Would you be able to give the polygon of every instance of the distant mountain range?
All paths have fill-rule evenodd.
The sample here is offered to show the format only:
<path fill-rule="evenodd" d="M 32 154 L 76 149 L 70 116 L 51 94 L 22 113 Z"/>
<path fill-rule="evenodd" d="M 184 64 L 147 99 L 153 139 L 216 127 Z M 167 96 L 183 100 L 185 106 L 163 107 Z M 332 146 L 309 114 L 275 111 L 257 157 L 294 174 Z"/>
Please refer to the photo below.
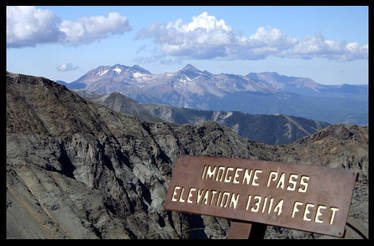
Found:
<path fill-rule="evenodd" d="M 150 104 L 141 104 L 130 98 L 118 93 L 99 95 L 82 90 L 79 90 L 78 94 L 89 100 L 106 106 L 118 112 L 136 116 L 141 120 L 155 122 L 159 122 L 164 121 L 177 124 L 199 124 L 204 122 L 213 121 L 230 128 L 242 137 L 248 138 L 253 141 L 272 145 L 287 144 L 295 141 L 303 137 L 308 136 L 330 125 L 325 122 L 321 122 L 298 117 L 283 115 L 255 115 L 234 111 L 227 112 L 221 111 L 195 110 L 194 109 L 182 108 L 160 104 L 148 103 Z"/>
<path fill-rule="evenodd" d="M 70 89 L 82 89 L 102 94 L 108 94 L 112 92 L 118 92 L 131 98 L 141 103 L 152 103 L 165 104 L 178 107 L 196 109 L 220 111 L 238 111 L 253 114 L 283 114 L 297 116 L 330 123 L 351 123 L 362 125 L 368 125 L 368 85 L 323 85 L 308 78 L 280 75 L 274 72 L 256 73 L 250 73 L 246 76 L 231 74 L 213 74 L 207 71 L 202 71 L 189 64 L 175 73 L 167 73 L 153 74 L 147 70 L 137 65 L 131 67 L 117 64 L 113 66 L 101 66 L 88 72 L 72 83 L 60 82 Z"/>

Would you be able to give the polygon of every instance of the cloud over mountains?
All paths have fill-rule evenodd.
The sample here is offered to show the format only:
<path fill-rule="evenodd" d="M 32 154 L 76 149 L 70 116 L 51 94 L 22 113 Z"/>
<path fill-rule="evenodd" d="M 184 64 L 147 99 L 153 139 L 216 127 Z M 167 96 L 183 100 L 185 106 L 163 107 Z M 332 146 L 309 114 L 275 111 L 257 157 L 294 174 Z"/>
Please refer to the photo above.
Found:
<path fill-rule="evenodd" d="M 260 26 L 253 35 L 246 37 L 236 34 L 232 28 L 222 19 L 218 20 L 215 16 L 211 16 L 206 12 L 202 12 L 198 17 L 193 17 L 191 22 L 184 24 L 181 19 L 166 24 L 156 23 L 147 28 L 141 30 L 136 37 L 139 39 L 152 39 L 166 55 L 177 56 L 189 59 L 210 59 L 214 58 L 237 59 L 249 60 L 264 59 L 269 56 L 306 58 L 307 59 L 315 57 L 336 60 L 345 60 L 366 59 L 368 56 L 368 45 L 361 46 L 356 42 L 351 42 L 326 40 L 322 34 L 311 35 L 306 37 L 300 41 L 283 33 L 278 29 L 271 26 Z"/>
<path fill-rule="evenodd" d="M 102 16 L 80 17 L 76 21 L 66 20 L 62 20 L 49 10 L 45 10 L 31 6 L 7 6 L 7 47 L 12 48 L 17 48 L 30 46 L 32 47 L 44 43 L 59 43 L 71 45 L 77 45 L 90 43 L 96 40 L 105 38 L 112 34 L 120 34 L 132 30 L 127 18 L 114 12 L 109 13 L 107 17 Z"/>
<path fill-rule="evenodd" d="M 264 59 L 270 56 L 289 58 L 300 58 L 304 59 L 321 58 L 342 61 L 348 61 L 368 58 L 368 44 L 362 45 L 356 42 L 352 42 L 328 40 L 320 33 L 306 36 L 301 40 L 290 36 L 279 29 L 268 25 L 258 27 L 254 34 L 247 36 L 240 34 L 240 30 L 235 30 L 224 20 L 211 15 L 204 11 L 200 15 L 192 17 L 192 21 L 185 23 L 180 19 L 166 23 L 154 23 L 150 27 L 141 29 L 136 35 L 136 39 L 150 39 L 154 42 L 157 52 L 149 57 L 143 57 L 139 56 L 138 60 L 153 60 L 157 57 L 161 57 L 160 60 L 165 60 L 165 57 L 181 59 L 195 59 L 199 60 L 210 59 L 241 60 L 255 60 Z M 128 18 L 116 12 L 111 12 L 106 16 L 84 16 L 74 20 L 61 19 L 50 10 L 29 6 L 7 6 L 7 48 L 31 47 L 45 43 L 56 43 L 74 46 L 91 43 L 97 40 L 104 39 L 112 35 L 121 35 L 132 30 Z"/>
<path fill-rule="evenodd" d="M 291 55 L 298 57 L 309 59 L 316 57 L 345 61 L 360 59 L 368 59 L 368 44 L 360 46 L 357 42 L 352 42 L 348 43 L 345 41 L 334 41 L 325 39 L 322 34 L 317 34 L 313 36 L 307 36 L 301 41 L 296 45 L 293 48 Z"/>

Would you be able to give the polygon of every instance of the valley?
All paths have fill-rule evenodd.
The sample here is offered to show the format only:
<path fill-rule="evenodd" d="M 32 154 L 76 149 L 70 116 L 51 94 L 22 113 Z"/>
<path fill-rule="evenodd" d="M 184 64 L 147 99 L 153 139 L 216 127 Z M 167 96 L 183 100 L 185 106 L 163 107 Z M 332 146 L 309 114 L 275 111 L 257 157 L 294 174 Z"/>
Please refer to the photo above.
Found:
<path fill-rule="evenodd" d="M 290 143 L 304 137 L 323 129 L 329 125 L 329 123 L 310 120 L 305 118 L 283 115 L 253 115 L 236 111 L 232 112 L 201 110 L 182 108 L 160 104 L 151 103 L 141 104 L 132 99 L 125 96 L 119 93 L 115 93 L 100 95 L 94 93 L 90 93 L 86 91 L 78 90 L 77 93 L 90 101 L 104 105 L 118 112 L 136 116 L 141 120 L 147 121 L 158 122 L 164 121 L 176 124 L 197 124 L 205 122 L 213 121 L 228 127 L 241 136 L 257 142 L 275 145 Z"/>

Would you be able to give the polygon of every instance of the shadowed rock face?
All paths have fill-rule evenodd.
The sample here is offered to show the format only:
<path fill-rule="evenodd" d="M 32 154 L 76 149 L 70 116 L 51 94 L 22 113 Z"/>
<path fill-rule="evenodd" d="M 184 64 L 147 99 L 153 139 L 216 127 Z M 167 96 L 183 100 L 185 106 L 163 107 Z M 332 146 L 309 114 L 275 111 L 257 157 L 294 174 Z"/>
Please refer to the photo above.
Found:
<path fill-rule="evenodd" d="M 359 170 L 361 174 L 356 186 L 350 213 L 350 217 L 367 224 L 368 219 L 367 186 L 368 146 L 368 128 L 351 125 L 337 125 L 331 126 L 311 136 L 289 145 L 275 146 L 260 144 L 241 138 L 234 132 L 213 122 L 192 126 L 188 125 L 180 126 L 164 123 L 151 123 L 140 121 L 134 117 L 115 112 L 106 107 L 85 100 L 63 86 L 43 78 L 7 73 L 6 80 L 6 144 L 7 238 L 225 238 L 229 225 L 229 220 L 205 216 L 185 214 L 163 210 L 163 204 L 175 159 L 179 155 L 203 155 L 281 161 L 299 164 L 320 165 Z M 269 226 L 265 238 L 303 238 L 322 237 L 320 235 Z"/>

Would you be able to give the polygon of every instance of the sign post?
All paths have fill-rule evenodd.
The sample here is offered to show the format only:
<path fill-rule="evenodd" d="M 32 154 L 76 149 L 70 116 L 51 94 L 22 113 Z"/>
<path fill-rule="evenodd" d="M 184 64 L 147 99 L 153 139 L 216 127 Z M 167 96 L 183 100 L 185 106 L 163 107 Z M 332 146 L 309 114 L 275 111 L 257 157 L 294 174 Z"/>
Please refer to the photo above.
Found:
<path fill-rule="evenodd" d="M 266 225 L 257 223 L 252 223 L 240 221 L 234 221 L 236 220 L 232 221 L 228 232 L 228 236 L 227 239 L 263 239 L 266 229 Z"/>
<path fill-rule="evenodd" d="M 339 237 L 344 237 L 344 230 L 352 197 L 354 185 L 358 174 L 352 171 L 305 165 L 299 165 L 277 162 L 216 157 L 198 156 L 179 156 L 176 161 L 168 191 L 163 207 L 168 210 L 227 218 L 232 220 L 228 238 L 249 238 L 255 228 L 262 228 L 263 234 L 267 224 Z M 261 233 L 256 231 L 256 235 Z"/>

